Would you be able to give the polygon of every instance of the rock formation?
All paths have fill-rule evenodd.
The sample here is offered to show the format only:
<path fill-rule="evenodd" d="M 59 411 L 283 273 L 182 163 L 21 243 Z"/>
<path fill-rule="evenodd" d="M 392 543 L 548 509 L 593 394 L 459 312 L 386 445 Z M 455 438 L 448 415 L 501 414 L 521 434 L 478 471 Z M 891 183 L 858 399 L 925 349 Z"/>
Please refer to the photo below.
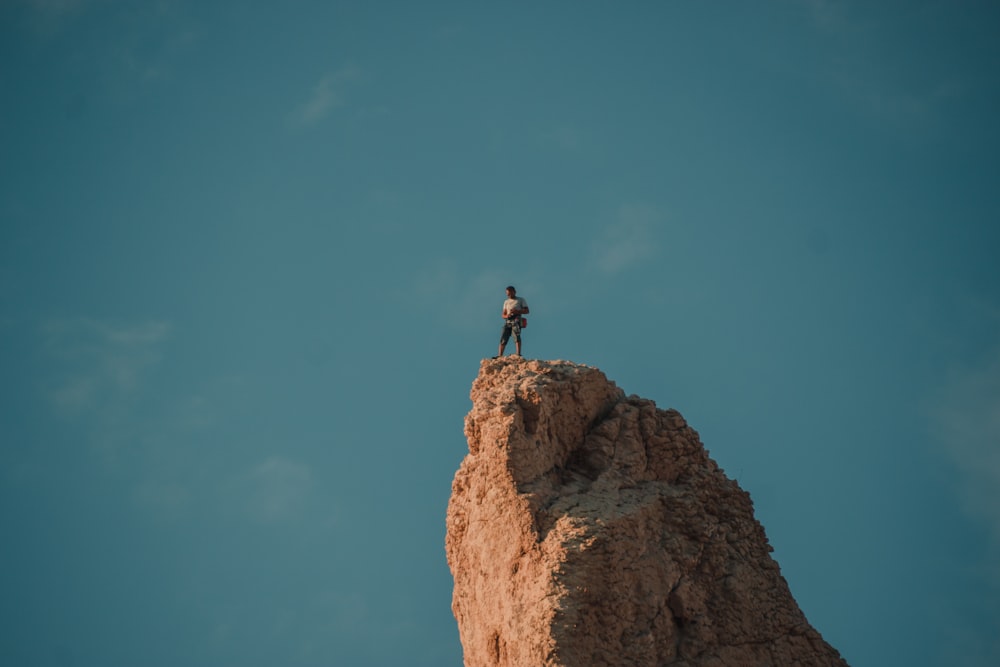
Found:
<path fill-rule="evenodd" d="M 453 610 L 458 622 L 466 667 L 507 666 L 513 667 L 846 665 L 838 653 L 811 627 L 791 595 L 746 493 L 720 470 L 678 411 L 658 409 L 652 401 L 626 395 L 597 369 L 562 361 L 544 362 L 508 357 L 483 362 L 470 394 L 474 405 L 464 424 L 470 452 L 455 475 L 447 517 L 446 552 L 454 579 Z"/>

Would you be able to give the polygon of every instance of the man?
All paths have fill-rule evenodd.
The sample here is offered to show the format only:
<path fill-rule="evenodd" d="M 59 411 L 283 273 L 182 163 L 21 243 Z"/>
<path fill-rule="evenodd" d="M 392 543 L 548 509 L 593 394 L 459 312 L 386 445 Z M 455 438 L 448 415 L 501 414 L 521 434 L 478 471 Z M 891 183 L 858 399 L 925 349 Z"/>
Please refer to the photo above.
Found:
<path fill-rule="evenodd" d="M 497 358 L 502 356 L 512 333 L 515 337 L 516 349 L 517 356 L 521 356 L 521 317 L 529 313 L 529 308 L 524 298 L 516 296 L 516 289 L 509 285 L 506 289 L 506 299 L 503 304 L 502 315 L 504 322 Z"/>

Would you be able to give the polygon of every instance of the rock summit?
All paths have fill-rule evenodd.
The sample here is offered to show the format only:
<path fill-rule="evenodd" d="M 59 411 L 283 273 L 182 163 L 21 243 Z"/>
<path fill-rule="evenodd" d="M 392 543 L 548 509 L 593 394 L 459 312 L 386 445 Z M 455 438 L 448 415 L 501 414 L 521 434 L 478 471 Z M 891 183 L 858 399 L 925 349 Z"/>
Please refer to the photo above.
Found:
<path fill-rule="evenodd" d="M 627 395 L 595 368 L 564 361 L 540 361 L 505 357 L 483 361 L 471 391 L 473 406 L 464 422 L 469 451 L 455 476 L 447 514 L 446 554 L 454 578 L 453 611 L 458 623 L 466 667 L 726 666 L 847 665 L 836 650 L 810 625 L 789 591 L 748 495 L 710 459 L 697 434 L 677 411 L 658 409 L 652 400 Z"/>

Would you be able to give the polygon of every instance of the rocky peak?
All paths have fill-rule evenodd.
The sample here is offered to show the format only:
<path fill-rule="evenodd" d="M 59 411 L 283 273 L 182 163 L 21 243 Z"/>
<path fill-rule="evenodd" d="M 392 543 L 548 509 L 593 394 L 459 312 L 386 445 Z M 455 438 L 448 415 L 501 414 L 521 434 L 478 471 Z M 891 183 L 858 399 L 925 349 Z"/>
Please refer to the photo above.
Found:
<path fill-rule="evenodd" d="M 470 451 L 455 476 L 447 516 L 446 554 L 455 582 L 453 603 L 467 667 L 678 665 L 846 665 L 838 653 L 812 628 L 792 597 L 761 526 L 754 518 L 751 498 L 710 459 L 697 434 L 677 411 L 658 409 L 652 401 L 627 395 L 595 368 L 563 361 L 539 361 L 509 357 L 483 361 L 471 392 L 473 406 L 464 423 Z"/>

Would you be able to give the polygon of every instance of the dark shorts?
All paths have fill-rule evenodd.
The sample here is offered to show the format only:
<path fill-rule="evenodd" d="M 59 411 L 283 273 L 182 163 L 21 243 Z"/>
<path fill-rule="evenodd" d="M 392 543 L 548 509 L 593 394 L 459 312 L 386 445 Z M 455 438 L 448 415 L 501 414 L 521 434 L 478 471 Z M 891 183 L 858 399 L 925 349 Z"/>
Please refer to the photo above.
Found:
<path fill-rule="evenodd" d="M 506 344 L 509 340 L 512 333 L 514 334 L 516 341 L 521 342 L 521 318 L 518 317 L 505 320 L 501 336 L 501 343 Z"/>

